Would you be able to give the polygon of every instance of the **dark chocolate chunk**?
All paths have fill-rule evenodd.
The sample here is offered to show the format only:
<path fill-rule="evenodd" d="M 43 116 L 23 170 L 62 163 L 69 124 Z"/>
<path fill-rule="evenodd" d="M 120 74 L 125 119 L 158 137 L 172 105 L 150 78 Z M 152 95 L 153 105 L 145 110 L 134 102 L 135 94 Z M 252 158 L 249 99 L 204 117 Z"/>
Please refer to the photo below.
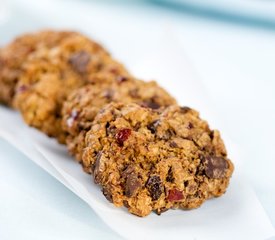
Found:
<path fill-rule="evenodd" d="M 141 106 L 153 109 L 159 109 L 160 107 L 160 105 L 152 99 L 151 100 L 145 101 L 141 104 L 143 105 Z"/>
<path fill-rule="evenodd" d="M 169 143 L 169 146 L 173 148 L 177 148 L 178 146 L 176 142 L 172 141 Z"/>
<path fill-rule="evenodd" d="M 141 186 L 141 183 L 139 179 L 138 180 L 138 175 L 134 172 L 133 172 L 129 174 L 126 179 L 125 186 L 125 194 L 127 197 L 131 197 L 134 196 L 137 191 Z"/>
<path fill-rule="evenodd" d="M 210 178 L 221 178 L 225 177 L 227 169 L 228 169 L 228 163 L 226 159 L 222 157 L 211 156 L 207 156 L 209 157 L 204 158 L 203 162 L 205 170 L 205 174 Z"/>
<path fill-rule="evenodd" d="M 94 180 L 97 185 L 100 182 L 101 178 L 100 163 L 102 155 L 102 152 L 98 152 L 96 156 L 96 159 L 94 167 Z"/>
<path fill-rule="evenodd" d="M 187 125 L 187 129 L 192 129 L 194 127 L 192 123 L 190 121 Z"/>
<path fill-rule="evenodd" d="M 147 127 L 151 132 L 152 133 L 154 134 L 154 132 L 155 134 L 159 123 L 159 120 L 155 120 L 157 121 L 154 121 L 147 126 Z"/>
<path fill-rule="evenodd" d="M 172 167 L 170 167 L 167 174 L 166 179 L 167 182 L 172 182 L 170 183 L 174 182 L 175 179 L 174 178 L 173 174 Z"/>
<path fill-rule="evenodd" d="M 186 113 L 190 111 L 192 109 L 186 106 L 182 106 L 184 107 L 180 107 L 181 113 L 185 114 Z"/>
<path fill-rule="evenodd" d="M 163 191 L 163 185 L 159 176 L 155 175 L 152 176 L 151 175 L 146 184 L 146 186 L 147 188 L 153 201 L 158 200 L 161 195 Z"/>

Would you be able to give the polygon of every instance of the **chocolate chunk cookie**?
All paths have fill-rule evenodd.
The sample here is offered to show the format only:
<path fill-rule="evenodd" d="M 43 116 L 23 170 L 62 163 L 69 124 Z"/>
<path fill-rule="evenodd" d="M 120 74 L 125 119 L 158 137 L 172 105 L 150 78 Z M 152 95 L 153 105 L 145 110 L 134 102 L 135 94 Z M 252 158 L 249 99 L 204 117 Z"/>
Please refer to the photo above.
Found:
<path fill-rule="evenodd" d="M 63 119 L 62 125 L 64 130 L 68 133 L 67 141 L 69 152 L 73 155 L 81 162 L 81 158 L 83 149 L 85 134 L 89 130 L 96 115 L 103 106 L 111 102 L 118 102 L 120 101 L 126 103 L 134 102 L 145 107 L 157 109 L 162 106 L 168 106 L 177 102 L 162 88 L 154 81 L 146 82 L 129 77 L 116 76 L 108 74 L 98 74 L 95 81 L 101 82 L 104 84 L 88 85 L 76 90 L 72 93 L 64 104 L 62 113 Z"/>
<path fill-rule="evenodd" d="M 37 49 L 46 47 L 50 48 L 55 46 L 61 43 L 65 39 L 71 36 L 77 34 L 73 32 L 59 31 L 43 31 L 36 33 L 23 35 L 17 38 L 11 43 L 1 49 L 0 50 L 0 102 L 9 106 L 11 106 L 15 88 L 22 71 L 22 65 L 26 60 L 30 54 L 36 51 Z"/>
<path fill-rule="evenodd" d="M 16 87 L 14 99 L 14 105 L 21 113 L 26 123 L 40 130 L 49 136 L 57 138 L 59 142 L 64 143 L 66 137 L 61 127 L 61 110 L 63 102 L 71 91 L 80 87 L 88 83 L 96 84 L 94 74 L 101 72 L 112 74 L 118 77 L 122 76 L 127 76 L 128 74 L 124 67 L 119 63 L 111 58 L 108 52 L 97 43 L 80 34 L 76 34 L 67 38 L 58 45 L 52 48 L 42 47 L 30 54 L 27 60 L 22 67 L 22 73 Z"/>
<path fill-rule="evenodd" d="M 140 216 L 145 216 L 154 210 L 158 215 L 169 209 L 190 209 L 197 208 L 207 199 L 220 196 L 225 192 L 234 168 L 232 162 L 228 159 L 225 147 L 218 131 L 210 129 L 206 121 L 200 119 L 198 112 L 190 108 L 173 105 L 166 108 L 154 109 L 133 104 L 112 103 L 105 106 L 96 117 L 91 129 L 86 135 L 83 157 L 83 165 L 92 172 L 94 181 L 101 186 L 105 197 L 116 206 L 126 206 L 131 213 Z"/>

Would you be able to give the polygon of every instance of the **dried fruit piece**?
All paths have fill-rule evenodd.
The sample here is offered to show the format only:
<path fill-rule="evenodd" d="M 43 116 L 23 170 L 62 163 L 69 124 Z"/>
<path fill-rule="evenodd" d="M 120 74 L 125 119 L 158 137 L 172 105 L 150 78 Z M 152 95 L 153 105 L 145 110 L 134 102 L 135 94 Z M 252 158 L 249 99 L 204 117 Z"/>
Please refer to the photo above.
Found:
<path fill-rule="evenodd" d="M 69 62 L 77 72 L 81 73 L 85 73 L 87 69 L 87 65 L 89 64 L 90 60 L 90 54 L 84 51 L 80 51 L 80 52 L 75 53 L 70 57 Z"/>
<path fill-rule="evenodd" d="M 123 146 L 123 143 L 128 139 L 131 134 L 131 129 L 126 128 L 124 129 L 120 129 L 115 136 L 116 140 L 119 145 L 119 146 Z"/>
<path fill-rule="evenodd" d="M 207 156 L 209 157 L 204 158 L 203 162 L 205 166 L 205 174 L 210 178 L 221 178 L 225 177 L 226 172 L 228 168 L 228 165 L 227 160 L 222 157 L 211 156 Z"/>
<path fill-rule="evenodd" d="M 177 189 L 170 189 L 168 193 L 168 195 L 167 199 L 170 201 L 179 201 L 183 199 L 183 195 L 182 191 L 181 191 Z"/>
<path fill-rule="evenodd" d="M 149 180 L 147 182 L 146 186 L 148 190 L 153 201 L 158 200 L 161 195 L 163 191 L 163 186 L 160 177 L 156 175 L 152 175 L 154 176 L 150 176 Z"/>

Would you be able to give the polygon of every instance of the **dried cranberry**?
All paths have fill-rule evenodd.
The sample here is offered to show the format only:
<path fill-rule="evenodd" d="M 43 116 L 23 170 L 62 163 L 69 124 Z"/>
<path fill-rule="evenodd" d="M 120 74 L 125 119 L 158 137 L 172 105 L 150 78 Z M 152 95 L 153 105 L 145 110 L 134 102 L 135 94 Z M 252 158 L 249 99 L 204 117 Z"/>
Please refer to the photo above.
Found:
<path fill-rule="evenodd" d="M 183 194 L 180 190 L 176 189 L 170 189 L 168 193 L 168 197 L 167 197 L 169 201 L 179 201 L 183 199 Z"/>
<path fill-rule="evenodd" d="M 128 139 L 131 134 L 131 129 L 125 128 L 126 129 L 121 129 L 117 132 L 115 137 L 117 142 L 120 146 L 123 146 L 124 141 L 126 141 Z"/>

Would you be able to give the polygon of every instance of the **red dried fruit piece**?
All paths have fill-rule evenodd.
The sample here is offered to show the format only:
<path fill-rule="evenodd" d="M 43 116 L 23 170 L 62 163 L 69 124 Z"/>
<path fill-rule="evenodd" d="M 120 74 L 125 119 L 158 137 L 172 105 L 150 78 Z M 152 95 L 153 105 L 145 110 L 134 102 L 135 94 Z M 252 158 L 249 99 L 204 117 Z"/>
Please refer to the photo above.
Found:
<path fill-rule="evenodd" d="M 131 134 L 131 129 L 125 128 L 126 129 L 121 129 L 117 132 L 115 136 L 117 143 L 121 146 L 123 146 L 124 141 L 126 141 L 129 137 Z"/>
<path fill-rule="evenodd" d="M 167 199 L 170 201 L 179 201 L 183 199 L 183 194 L 180 190 L 176 189 L 170 189 L 168 193 L 168 195 Z"/>

